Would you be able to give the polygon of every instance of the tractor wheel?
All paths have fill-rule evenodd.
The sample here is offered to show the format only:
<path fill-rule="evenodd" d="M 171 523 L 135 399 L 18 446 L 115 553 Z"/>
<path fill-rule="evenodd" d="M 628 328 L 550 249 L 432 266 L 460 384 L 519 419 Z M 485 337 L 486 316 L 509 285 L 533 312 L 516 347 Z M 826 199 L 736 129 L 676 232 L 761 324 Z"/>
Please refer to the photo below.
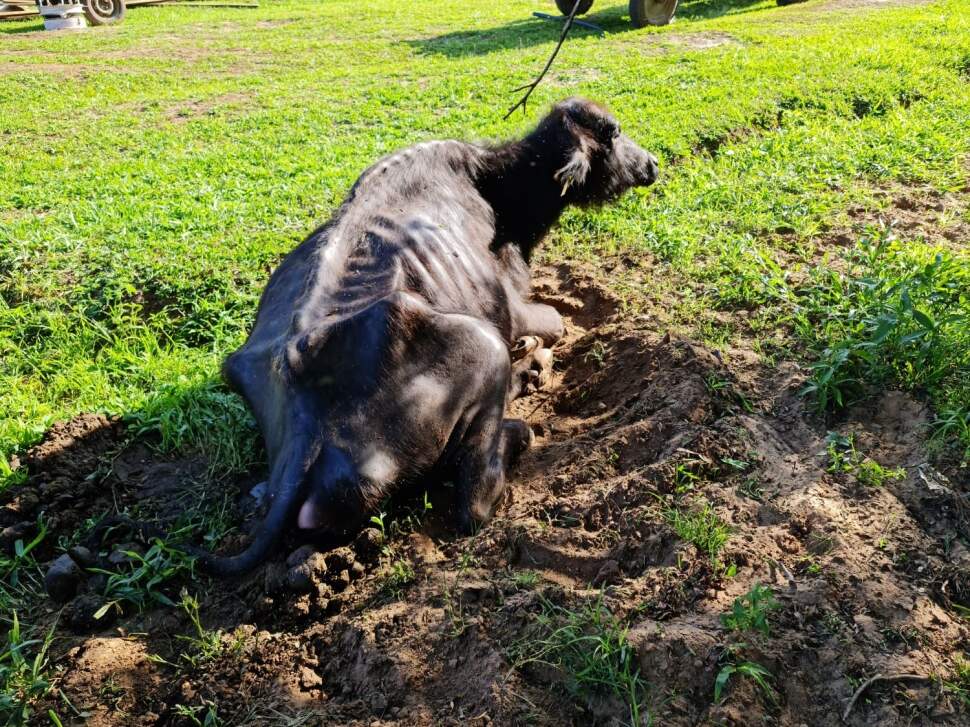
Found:
<path fill-rule="evenodd" d="M 116 23 L 122 20 L 126 12 L 126 8 L 124 0 L 84 0 L 84 13 L 89 23 L 95 26 L 106 25 Z"/>
<path fill-rule="evenodd" d="M 571 13 L 576 2 L 576 0 L 555 0 L 557 7 L 563 16 L 567 16 Z M 579 0 L 579 7 L 577 11 L 577 15 L 582 15 L 589 11 L 592 5 L 594 0 Z"/>
<path fill-rule="evenodd" d="M 679 0 L 630 0 L 629 7 L 632 24 L 638 28 L 648 25 L 666 25 L 670 23 L 676 11 Z"/>

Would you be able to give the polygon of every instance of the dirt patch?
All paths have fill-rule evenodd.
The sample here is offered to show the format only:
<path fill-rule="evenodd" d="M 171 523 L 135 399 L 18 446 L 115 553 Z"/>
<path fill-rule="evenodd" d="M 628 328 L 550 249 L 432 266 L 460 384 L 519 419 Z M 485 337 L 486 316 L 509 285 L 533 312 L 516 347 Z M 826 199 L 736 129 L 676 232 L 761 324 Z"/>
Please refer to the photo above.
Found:
<path fill-rule="evenodd" d="M 220 110 L 240 107 L 250 102 L 252 97 L 241 93 L 227 93 L 212 98 L 195 100 L 187 100 L 173 104 L 166 108 L 165 115 L 169 120 L 175 123 L 184 123 L 195 118 L 216 115 Z"/>
<path fill-rule="evenodd" d="M 872 8 L 909 7 L 928 4 L 934 0 L 830 0 L 830 2 L 819 5 L 814 8 L 816 10 L 836 11 L 849 9 Z"/>
<path fill-rule="evenodd" d="M 98 489 L 91 476 L 97 473 L 103 465 L 103 459 L 118 446 L 123 432 L 121 421 L 96 414 L 84 414 L 66 422 L 56 423 L 47 433 L 43 441 L 27 451 L 22 461 L 15 457 L 11 463 L 13 470 L 24 466 L 30 474 L 29 486 L 4 491 L 0 496 L 3 505 L 0 509 L 0 544 L 9 549 L 19 539 L 29 542 L 38 532 L 38 514 L 43 511 L 48 529 L 69 531 L 89 516 L 90 495 Z M 48 539 L 41 544 L 40 554 L 48 556 L 52 541 Z"/>
<path fill-rule="evenodd" d="M 852 220 L 851 231 L 856 232 L 867 225 L 882 221 L 892 225 L 899 235 L 909 239 L 920 239 L 926 242 L 957 250 L 963 250 L 970 239 L 970 211 L 966 189 L 959 193 L 945 193 L 926 186 L 901 186 L 880 190 L 876 195 L 876 207 L 859 206 L 848 209 L 848 216 Z"/>
<path fill-rule="evenodd" d="M 694 33 L 666 33 L 659 37 L 660 41 L 664 44 L 694 50 L 707 50 L 728 45 L 735 46 L 742 45 L 741 41 L 731 34 L 720 31 L 709 31 Z"/>
<path fill-rule="evenodd" d="M 87 74 L 105 69 L 85 65 L 58 63 L 34 63 L 26 64 L 14 62 L 0 62 L 0 76 L 13 75 L 26 75 L 35 76 L 39 74 L 72 78 L 83 77 Z"/>
<path fill-rule="evenodd" d="M 118 636 L 92 638 L 69 650 L 65 657 L 72 663 L 72 668 L 65 673 L 62 688 L 71 694 L 74 705 L 88 714 L 85 724 L 94 727 L 108 726 L 116 723 L 111 716 L 120 713 L 134 713 L 146 697 L 159 688 L 163 682 L 159 666 L 153 662 L 145 643 L 138 639 Z"/>
<path fill-rule="evenodd" d="M 689 33 L 669 32 L 650 34 L 614 41 L 621 46 L 636 50 L 645 55 L 657 55 L 677 51 L 704 51 L 727 46 L 742 46 L 743 42 L 731 34 L 721 31 L 706 31 Z"/>
<path fill-rule="evenodd" d="M 954 605 L 970 605 L 970 552 L 951 534 L 963 531 L 964 483 L 949 482 L 925 462 L 924 405 L 898 391 L 851 412 L 840 427 L 866 456 L 906 474 L 880 488 L 865 484 L 850 472 L 830 473 L 823 427 L 807 413 L 799 395 L 804 375 L 792 362 L 766 366 L 753 356 L 721 354 L 652 326 L 650 318 L 627 319 L 620 302 L 588 268 L 562 265 L 540 270 L 534 297 L 559 308 L 569 323 L 551 387 L 513 403 L 512 414 L 528 419 L 537 436 L 536 446 L 523 458 L 498 517 L 473 538 L 455 537 L 442 501 L 423 519 L 404 501 L 385 518 L 401 524 L 383 553 L 372 531 L 348 546 L 318 555 L 307 549 L 276 559 L 244 582 L 218 582 L 199 589 L 204 626 L 221 634 L 221 648 L 193 662 L 194 646 L 172 636 L 196 633 L 181 611 L 162 609 L 121 619 L 113 631 L 68 636 L 55 657 L 60 688 L 107 724 L 188 725 L 214 709 L 224 724 L 445 725 L 610 725 L 627 723 L 627 711 L 615 695 L 578 692 L 570 673 L 539 663 L 517 663 L 515 655 L 549 604 L 578 611 L 602 595 L 603 606 L 625 627 L 647 690 L 645 703 L 657 724 L 836 724 L 859 683 L 877 673 L 951 677 L 955 659 L 970 646 L 970 631 Z M 82 502 L 110 482 L 120 502 L 170 499 L 199 463 L 160 461 L 141 445 L 128 445 L 106 463 L 121 434 L 110 420 L 86 417 L 55 429 L 27 458 L 31 478 L 7 506 L 35 491 L 34 512 L 72 486 Z M 937 681 L 874 685 L 854 707 L 849 724 L 966 724 L 965 707 Z M 771 586 L 780 605 L 770 616 L 771 635 L 731 633 L 719 617 L 757 582 Z M 717 561 L 678 535 L 670 513 L 705 509 L 731 530 Z M 756 662 L 770 674 L 771 698 L 751 680 L 733 676 L 719 705 L 713 702 L 714 682 L 725 665 Z M 118 689 L 95 695 L 98 676 Z M 158 653 L 165 662 L 147 662 L 146 653 Z"/>

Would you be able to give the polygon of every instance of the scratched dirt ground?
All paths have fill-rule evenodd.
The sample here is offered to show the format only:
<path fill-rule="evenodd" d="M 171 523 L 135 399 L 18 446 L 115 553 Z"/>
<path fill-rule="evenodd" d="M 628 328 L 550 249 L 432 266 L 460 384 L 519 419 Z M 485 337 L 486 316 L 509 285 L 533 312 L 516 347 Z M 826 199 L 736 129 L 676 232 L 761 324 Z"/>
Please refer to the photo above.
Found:
<path fill-rule="evenodd" d="M 664 331 L 661 309 L 629 314 L 598 280 L 651 271 L 616 258 L 593 267 L 547 264 L 536 276 L 535 297 L 558 307 L 570 324 L 551 387 L 514 403 L 513 413 L 530 421 L 538 438 L 513 477 L 508 497 L 494 521 L 475 537 L 457 538 L 446 528 L 447 498 L 432 494 L 429 514 L 392 530 L 383 553 L 374 529 L 346 548 L 310 557 L 295 583 L 281 555 L 244 582 L 211 582 L 198 592 L 205 629 L 220 636 L 215 656 L 190 664 L 181 654 L 194 652 L 182 635 L 195 633 L 184 611 L 168 608 L 93 620 L 98 583 L 91 583 L 61 611 L 40 603 L 59 624 L 55 646 L 59 689 L 73 706 L 75 721 L 95 725 L 287 724 L 366 725 L 626 725 L 629 711 L 616 696 L 577 693 L 568 674 L 549 666 L 519 663 L 522 642 L 536 629 L 535 617 L 551 604 L 579 610 L 596 600 L 625 627 L 646 689 L 643 714 L 657 724 L 836 725 L 856 687 L 870 675 L 910 673 L 933 679 L 872 686 L 852 709 L 849 725 L 966 724 L 967 711 L 942 682 L 970 637 L 952 604 L 970 604 L 970 554 L 953 536 L 969 534 L 957 484 L 938 468 L 960 475 L 955 465 L 930 461 L 923 442 L 924 404 L 892 390 L 828 425 L 806 412 L 799 366 L 785 362 L 766 368 L 747 350 L 719 353 Z M 86 415 L 54 427 L 25 460 L 31 479 L 7 498 L 3 524 L 26 533 L 40 503 L 46 503 L 53 535 L 73 532 L 89 514 L 111 506 L 141 506 L 169 519 L 205 476 L 204 462 L 159 460 L 143 442 L 130 443 L 120 422 Z M 849 475 L 827 473 L 824 436 L 829 427 L 855 435 L 858 448 L 883 465 L 905 468 L 905 478 L 874 488 Z M 664 515 L 671 507 L 698 508 L 706 501 L 732 532 L 718 564 L 678 537 Z M 718 618 L 757 581 L 771 586 L 781 607 L 770 615 L 771 635 L 731 636 Z M 775 676 L 771 697 L 743 678 L 728 682 L 729 700 L 713 705 L 713 682 L 725 663 L 758 662 Z M 408 499 L 391 505 L 386 520 L 404 521 L 421 503 Z M 232 483 L 240 503 L 259 476 Z M 405 563 L 412 577 L 394 581 L 396 563 Z"/>

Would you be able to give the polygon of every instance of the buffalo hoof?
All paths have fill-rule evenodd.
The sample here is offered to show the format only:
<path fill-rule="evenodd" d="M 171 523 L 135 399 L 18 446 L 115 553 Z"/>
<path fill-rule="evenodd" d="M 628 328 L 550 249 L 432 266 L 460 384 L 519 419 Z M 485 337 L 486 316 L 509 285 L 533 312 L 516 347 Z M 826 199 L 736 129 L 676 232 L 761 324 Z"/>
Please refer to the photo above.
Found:
<path fill-rule="evenodd" d="M 502 424 L 505 441 L 507 461 L 508 466 L 515 466 L 522 454 L 534 444 L 535 434 L 525 421 L 518 419 L 505 419 Z"/>
<path fill-rule="evenodd" d="M 539 348 L 533 355 L 533 362 L 532 371 L 536 372 L 536 384 L 537 388 L 545 388 L 551 382 L 553 366 L 553 351 L 549 348 Z"/>
<path fill-rule="evenodd" d="M 526 336 L 519 339 L 510 350 L 510 356 L 512 360 L 512 382 L 510 386 L 510 395 L 513 399 L 533 393 L 549 385 L 552 379 L 553 363 L 553 354 L 550 348 L 545 347 L 541 338 L 534 336 Z"/>
<path fill-rule="evenodd" d="M 512 361 L 519 361 L 525 359 L 530 356 L 537 350 L 541 348 L 543 344 L 542 339 L 535 336 L 523 336 L 517 340 L 510 350 L 510 354 Z"/>

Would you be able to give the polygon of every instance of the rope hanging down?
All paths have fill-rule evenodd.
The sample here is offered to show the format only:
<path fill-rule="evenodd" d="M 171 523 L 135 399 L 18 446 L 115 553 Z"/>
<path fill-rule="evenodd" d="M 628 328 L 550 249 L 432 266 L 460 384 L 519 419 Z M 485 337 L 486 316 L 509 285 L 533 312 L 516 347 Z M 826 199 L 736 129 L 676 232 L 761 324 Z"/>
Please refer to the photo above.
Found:
<path fill-rule="evenodd" d="M 525 111 L 527 102 L 532 93 L 543 79 L 553 63 L 561 48 L 572 26 L 579 7 L 583 0 L 576 0 L 572 10 L 567 18 L 562 30 L 558 43 L 539 76 L 532 82 L 519 87 L 513 90 L 512 93 L 517 93 L 524 90 L 525 94 L 517 103 L 510 108 L 503 118 L 503 120 L 508 119 L 520 106 Z"/>

